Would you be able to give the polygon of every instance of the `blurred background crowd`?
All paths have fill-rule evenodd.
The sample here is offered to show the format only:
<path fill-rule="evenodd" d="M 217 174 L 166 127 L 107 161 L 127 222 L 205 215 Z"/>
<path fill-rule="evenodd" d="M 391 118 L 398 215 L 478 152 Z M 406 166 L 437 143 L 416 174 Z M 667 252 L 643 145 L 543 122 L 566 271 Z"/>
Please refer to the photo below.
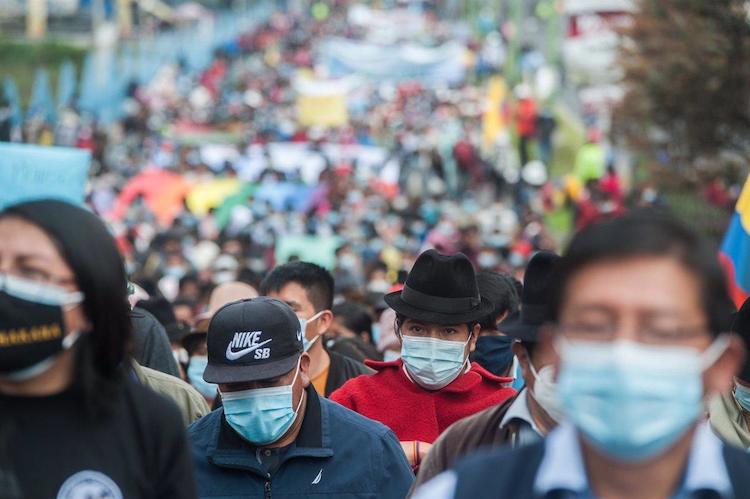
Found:
<path fill-rule="evenodd" d="M 470 2 L 399 2 L 388 6 L 337 0 L 324 2 L 243 2 L 208 6 L 196 3 L 163 4 L 164 12 L 133 7 L 136 22 L 117 19 L 120 39 L 115 49 L 105 21 L 109 2 L 91 2 L 98 46 L 88 51 L 79 68 L 68 62 L 57 71 L 58 99 L 53 98 L 46 69 L 37 70 L 24 114 L 14 80 L 6 79 L 0 111 L 0 140 L 84 148 L 93 156 L 87 202 L 109 225 L 126 260 L 135 301 L 171 302 L 174 314 L 162 318 L 172 330 L 178 322 L 188 331 L 207 307 L 216 285 L 238 281 L 255 287 L 273 266 L 298 259 L 319 263 L 333 272 L 341 320 L 333 334 L 364 333 L 377 345 L 383 294 L 400 284 L 418 254 L 428 248 L 465 253 L 477 269 L 520 275 L 529 258 L 538 250 L 559 250 L 571 231 L 634 206 L 668 203 L 653 175 L 637 175 L 627 150 L 619 146 L 612 124 L 610 76 L 587 74 L 585 44 L 609 40 L 632 6 L 628 1 L 596 6 L 580 2 L 507 2 L 500 9 Z M 713 177 L 704 184 L 703 201 L 729 214 L 739 193 L 739 183 Z M 598 59 L 588 66 L 604 67 Z"/>

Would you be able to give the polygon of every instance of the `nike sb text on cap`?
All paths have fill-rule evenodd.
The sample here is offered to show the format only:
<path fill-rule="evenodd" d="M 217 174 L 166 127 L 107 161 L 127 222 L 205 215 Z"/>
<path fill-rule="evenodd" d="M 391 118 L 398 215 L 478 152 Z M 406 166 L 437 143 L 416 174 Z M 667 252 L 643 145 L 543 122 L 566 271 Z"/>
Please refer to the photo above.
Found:
<path fill-rule="evenodd" d="M 303 351 L 302 334 L 299 320 L 290 307 L 280 300 L 264 297 L 259 297 L 229 303 L 218 310 L 209 323 L 207 337 L 208 363 L 203 376 L 205 381 L 212 383 L 237 383 L 269 379 L 283 375 L 296 367 L 298 358 Z"/>

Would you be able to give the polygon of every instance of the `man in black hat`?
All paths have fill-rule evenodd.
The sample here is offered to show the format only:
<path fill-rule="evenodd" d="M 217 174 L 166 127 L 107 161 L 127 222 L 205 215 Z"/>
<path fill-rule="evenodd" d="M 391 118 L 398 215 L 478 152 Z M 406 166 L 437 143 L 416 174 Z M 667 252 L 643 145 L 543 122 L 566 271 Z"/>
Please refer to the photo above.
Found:
<path fill-rule="evenodd" d="M 479 364 L 487 370 L 496 375 L 504 377 L 509 376 L 514 377 L 516 370 L 516 364 L 512 348 L 514 339 L 499 330 L 500 324 L 513 314 L 517 312 L 519 307 L 520 297 L 516 290 L 515 280 L 511 276 L 494 272 L 483 271 L 477 275 L 478 286 L 481 296 L 490 300 L 494 307 L 492 312 L 479 321 L 481 328 L 475 349 L 470 355 L 470 360 Z"/>
<path fill-rule="evenodd" d="M 415 488 L 448 469 L 460 458 L 482 448 L 510 445 L 515 447 L 538 441 L 553 428 L 561 417 L 552 370 L 554 357 L 549 350 L 537 345 L 540 327 L 550 321 L 547 304 L 555 265 L 560 257 L 552 252 L 539 252 L 532 257 L 525 272 L 520 312 L 499 325 L 501 332 L 516 340 L 512 348 L 519 362 L 526 386 L 514 398 L 459 421 L 446 430 L 434 444 L 422 463 L 414 485 Z"/>
<path fill-rule="evenodd" d="M 276 299 L 261 297 L 231 303 L 218 310 L 208 326 L 208 363 L 204 375 L 205 381 L 218 384 L 224 406 L 189 427 L 200 497 L 270 497 L 274 495 L 287 497 L 334 496 L 402 498 L 409 489 L 413 476 L 396 438 L 388 428 L 328 401 L 317 394 L 310 381 L 310 357 L 303 350 L 301 324 L 290 307 Z"/>
<path fill-rule="evenodd" d="M 480 295 L 473 267 L 465 255 L 444 256 L 430 249 L 418 257 L 401 291 L 386 295 L 385 300 L 396 311 L 396 331 L 401 343 L 401 359 L 389 362 L 365 362 L 378 371 L 375 375 L 357 377 L 332 394 L 331 399 L 367 417 L 386 424 L 396 433 L 412 466 L 416 468 L 434 440 L 453 422 L 504 401 L 516 393 L 508 386 L 512 379 L 497 377 L 467 358 L 474 348 L 480 328 L 478 320 L 493 311 L 493 305 Z"/>

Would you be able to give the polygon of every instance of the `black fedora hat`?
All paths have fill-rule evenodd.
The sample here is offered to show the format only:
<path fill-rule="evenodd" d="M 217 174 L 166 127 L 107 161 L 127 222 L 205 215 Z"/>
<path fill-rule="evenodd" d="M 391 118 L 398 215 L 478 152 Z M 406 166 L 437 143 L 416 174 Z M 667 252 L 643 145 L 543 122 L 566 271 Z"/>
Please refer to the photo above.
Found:
<path fill-rule="evenodd" d="M 481 297 L 478 288 L 474 268 L 466 256 L 461 253 L 449 256 L 440 254 L 434 250 L 427 250 L 418 257 L 401 291 L 387 294 L 384 298 L 387 304 L 399 314 L 409 318 L 435 324 L 458 324 L 477 320 L 490 313 L 493 309 L 492 302 Z"/>
<path fill-rule="evenodd" d="M 500 324 L 498 328 L 502 333 L 524 341 L 536 342 L 538 336 L 539 328 L 550 320 L 548 304 L 554 270 L 556 265 L 560 259 L 560 255 L 547 251 L 540 251 L 533 256 L 529 262 L 525 273 L 521 301 L 521 308 L 520 312 L 511 316 Z"/>

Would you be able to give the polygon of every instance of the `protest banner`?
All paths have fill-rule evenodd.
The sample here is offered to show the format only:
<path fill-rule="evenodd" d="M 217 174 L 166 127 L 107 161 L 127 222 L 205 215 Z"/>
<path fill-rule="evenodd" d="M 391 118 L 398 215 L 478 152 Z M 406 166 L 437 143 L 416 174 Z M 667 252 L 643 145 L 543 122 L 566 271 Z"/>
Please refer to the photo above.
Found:
<path fill-rule="evenodd" d="M 281 264 L 289 261 L 290 257 L 295 257 L 302 261 L 314 263 L 322 266 L 328 269 L 333 269 L 335 262 L 335 251 L 341 243 L 341 238 L 334 236 L 326 237 L 320 236 L 298 235 L 285 235 L 278 239 L 275 250 L 275 256 L 277 264 Z"/>
<path fill-rule="evenodd" d="M 0 209 L 19 202 L 43 198 L 55 198 L 78 204 L 84 202 L 85 190 L 90 161 L 90 153 L 84 150 L 59 147 L 47 147 L 10 143 L 0 143 L 0 205 Z"/>

